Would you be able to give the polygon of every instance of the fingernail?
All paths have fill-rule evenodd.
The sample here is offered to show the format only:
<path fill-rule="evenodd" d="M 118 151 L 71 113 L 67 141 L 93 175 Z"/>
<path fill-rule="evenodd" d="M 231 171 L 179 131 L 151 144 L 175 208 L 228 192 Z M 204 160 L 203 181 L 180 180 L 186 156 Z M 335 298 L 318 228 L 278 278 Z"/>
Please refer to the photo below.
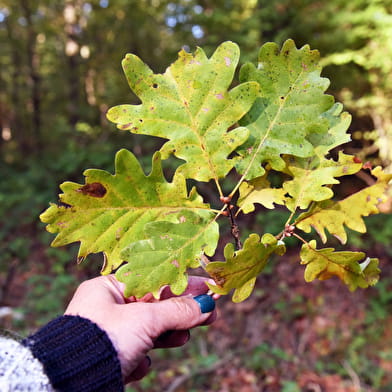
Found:
<path fill-rule="evenodd" d="M 212 312 L 215 308 L 215 303 L 214 299 L 210 296 L 206 294 L 202 294 L 204 295 L 199 295 L 192 298 L 199 304 L 201 311 L 201 313 L 207 313 Z"/>

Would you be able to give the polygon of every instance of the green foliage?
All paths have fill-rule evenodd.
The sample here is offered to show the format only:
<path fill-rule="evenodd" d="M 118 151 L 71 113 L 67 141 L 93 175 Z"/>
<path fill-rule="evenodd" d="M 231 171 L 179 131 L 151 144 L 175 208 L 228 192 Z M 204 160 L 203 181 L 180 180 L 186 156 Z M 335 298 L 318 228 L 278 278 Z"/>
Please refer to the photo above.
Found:
<path fill-rule="evenodd" d="M 321 68 L 318 64 L 319 53 L 315 50 L 311 51 L 307 45 L 297 51 L 293 40 L 287 40 L 280 52 L 277 45 L 273 43 L 267 43 L 260 49 L 257 68 L 252 64 L 246 64 L 241 69 L 240 78 L 241 82 L 252 81 L 257 81 L 262 87 L 261 93 L 251 111 L 240 122 L 250 130 L 250 136 L 247 141 L 238 151 L 242 158 L 237 165 L 237 170 L 249 180 L 264 174 L 264 170 L 259 166 L 268 161 L 273 169 L 283 171 L 285 164 L 280 155 L 288 154 L 300 157 L 308 157 L 314 154 L 312 145 L 308 139 L 309 133 L 324 133 L 328 125 L 327 121 L 320 115 L 332 106 L 333 96 L 323 95 L 329 83 L 327 79 L 320 77 Z"/>
<path fill-rule="evenodd" d="M 297 232 L 298 228 L 307 232 L 314 226 L 325 243 L 325 229 L 345 242 L 346 236 L 344 226 L 362 233 L 365 229 L 362 217 L 377 213 L 392 176 L 383 173 L 379 167 L 370 172 L 378 182 L 341 201 L 330 201 L 334 194 L 330 187 L 341 182 L 337 179 L 366 169 L 354 156 L 340 153 L 336 161 L 331 156 L 331 150 L 348 141 L 347 129 L 351 118 L 332 97 L 324 93 L 330 82 L 320 76 L 319 53 L 307 46 L 297 49 L 293 41 L 288 39 L 279 51 L 277 44 L 269 43 L 261 46 L 257 68 L 251 64 L 243 65 L 240 72 L 240 83 L 229 91 L 239 57 L 238 46 L 229 41 L 221 44 L 209 59 L 200 47 L 194 54 L 181 51 L 177 60 L 162 74 L 156 74 L 135 55 L 127 55 L 122 63 L 130 87 L 141 100 L 141 104 L 117 106 L 108 111 L 108 116 L 120 129 L 162 138 L 166 141 L 154 156 L 150 175 L 146 176 L 134 155 L 125 149 L 117 153 L 114 175 L 101 170 L 90 169 L 85 172 L 85 185 L 66 181 L 61 187 L 60 205 L 52 204 L 41 216 L 49 231 L 58 234 L 52 245 L 57 246 L 80 241 L 79 262 L 91 253 L 103 252 L 106 260 L 102 273 L 118 269 L 117 276 L 126 286 L 126 294 L 140 297 L 151 291 L 157 297 L 162 286 L 169 284 L 176 295 L 186 288 L 186 271 L 201 264 L 216 282 L 208 286 L 215 292 L 225 294 L 234 289 L 233 301 L 239 302 L 250 296 L 257 277 L 273 254 L 285 254 L 284 240 L 294 235 L 303 242 L 301 260 L 306 265 L 305 280 L 322 279 L 337 275 L 351 290 L 375 284 L 379 276 L 378 259 L 365 258 L 362 252 L 336 251 L 332 248 L 318 249 L 314 240 L 308 243 Z M 250 234 L 242 246 L 238 220 L 241 213 L 249 213 L 255 210 L 255 203 L 272 209 L 276 203 L 286 208 L 288 218 L 278 233 Z M 227 244 L 224 251 L 225 261 L 210 262 L 208 257 L 214 254 L 218 240 L 218 218 L 228 216 L 235 245 Z M 215 184 L 221 203 L 219 210 L 207 204 L 194 188 L 188 192 L 186 179 Z M 172 182 L 167 182 L 161 168 L 161 155 L 164 160 L 178 158 L 184 161 L 175 171 Z M 237 178 L 228 196 L 224 196 L 222 182 L 230 171 Z M 282 176 L 277 186 L 271 186 L 271 173 Z"/>
<path fill-rule="evenodd" d="M 174 294 L 180 294 L 187 288 L 186 268 L 197 268 L 204 253 L 210 256 L 214 254 L 219 235 L 218 226 L 214 220 L 208 219 L 209 214 L 197 214 L 182 210 L 177 222 L 156 221 L 146 224 L 144 228 L 145 235 L 148 239 L 132 243 L 122 251 L 121 255 L 123 260 L 130 262 L 119 269 L 116 274 L 117 279 L 126 284 L 125 295 L 143 296 L 147 292 L 151 292 L 159 298 L 159 289 L 167 284 L 171 284 L 171 289 Z M 145 263 L 149 259 L 151 263 Z"/>
<path fill-rule="evenodd" d="M 261 238 L 256 234 L 252 234 L 246 240 L 242 249 L 235 252 L 233 243 L 227 244 L 224 250 L 224 255 L 226 262 L 212 262 L 206 265 L 206 270 L 216 283 L 216 285 L 207 284 L 213 291 L 220 294 L 227 294 L 234 288 L 233 302 L 240 302 L 251 294 L 257 277 L 264 268 L 272 253 L 281 255 L 285 253 L 285 245 L 279 244 L 277 239 L 272 234 L 266 234 Z"/>
<path fill-rule="evenodd" d="M 362 217 L 378 213 L 378 205 L 386 199 L 386 192 L 389 183 L 392 178 L 392 174 L 384 174 L 379 166 L 371 172 L 377 178 L 377 182 L 373 185 L 363 189 L 348 197 L 340 201 L 327 201 L 314 204 L 312 209 L 308 212 L 298 217 L 296 223 L 297 227 L 306 232 L 311 231 L 310 227 L 314 227 L 322 239 L 325 244 L 327 238 L 324 230 L 326 229 L 342 243 L 346 243 L 347 237 L 344 226 L 361 233 L 366 232 L 366 227 Z"/>
<path fill-rule="evenodd" d="M 374 259 L 366 258 L 364 261 L 365 255 L 363 252 L 349 252 L 345 251 L 335 252 L 333 248 L 326 248 L 319 250 L 316 249 L 316 241 L 312 240 L 311 242 L 302 246 L 301 255 L 301 264 L 306 264 L 305 275 L 305 280 L 309 282 L 315 279 L 323 280 L 328 279 L 332 276 L 337 276 L 353 291 L 358 287 L 365 288 L 376 283 L 380 272 L 378 268 L 378 259 Z"/>
<path fill-rule="evenodd" d="M 156 154 L 153 159 L 153 167 L 149 177 L 145 175 L 135 156 L 127 150 L 120 150 L 116 156 L 116 173 L 112 175 L 106 171 L 92 169 L 85 171 L 85 185 L 69 182 L 62 184 L 61 189 L 65 192 L 59 196 L 63 205 L 53 205 L 41 215 L 42 222 L 49 223 L 48 232 L 60 233 L 53 242 L 53 246 L 59 246 L 80 240 L 81 244 L 77 260 L 81 261 L 90 253 L 104 252 L 106 260 L 103 272 L 107 273 L 118 267 L 122 261 L 119 253 L 131 243 L 144 238 L 143 232 L 145 224 L 156 220 L 181 218 L 184 210 L 196 211 L 201 210 L 200 215 L 208 209 L 194 189 L 188 194 L 184 177 L 177 173 L 173 179 L 172 183 L 167 183 L 162 172 L 160 153 Z"/>
<path fill-rule="evenodd" d="M 202 49 L 198 48 L 194 55 L 181 50 L 178 60 L 168 68 L 163 75 L 156 75 L 135 55 L 127 55 L 122 64 L 130 87 L 142 101 L 142 105 L 122 105 L 109 109 L 108 119 L 116 123 L 120 129 L 169 139 L 160 150 L 165 159 L 171 154 L 187 162 L 177 170 L 186 177 L 202 181 L 216 180 L 225 177 L 233 167 L 235 161 L 226 158 L 248 138 L 248 131 L 244 128 L 237 128 L 227 133 L 227 129 L 237 122 L 251 107 L 257 96 L 259 85 L 253 82 L 243 83 L 228 92 L 239 57 L 239 48 L 233 42 L 227 42 L 219 46 L 209 60 Z"/>

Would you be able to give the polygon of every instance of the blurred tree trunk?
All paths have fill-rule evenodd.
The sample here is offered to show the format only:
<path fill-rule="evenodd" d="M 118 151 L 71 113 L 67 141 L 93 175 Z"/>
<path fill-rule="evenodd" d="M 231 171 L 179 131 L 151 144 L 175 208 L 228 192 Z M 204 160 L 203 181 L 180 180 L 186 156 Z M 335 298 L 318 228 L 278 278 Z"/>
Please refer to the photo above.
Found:
<path fill-rule="evenodd" d="M 10 116 L 10 126 L 13 136 L 17 141 L 17 145 L 22 156 L 27 155 L 30 151 L 30 146 L 29 139 L 26 134 L 26 130 L 29 129 L 26 122 L 25 112 L 26 108 L 24 104 L 22 104 L 22 99 L 21 95 L 22 89 L 20 83 L 20 77 L 22 74 L 22 69 L 23 59 L 21 53 L 22 53 L 18 44 L 20 41 L 17 36 L 11 18 L 7 18 L 5 24 L 10 45 L 9 45 L 12 62 L 11 73 L 10 99 L 11 105 Z"/>
<path fill-rule="evenodd" d="M 80 118 L 80 86 L 79 63 L 79 51 L 78 34 L 80 27 L 78 21 L 78 15 L 77 8 L 81 6 L 75 1 L 69 0 L 65 3 L 64 10 L 64 27 L 66 39 L 65 44 L 65 53 L 67 58 L 68 74 L 68 121 L 70 126 L 74 129 Z"/>
<path fill-rule="evenodd" d="M 29 0 L 20 0 L 20 5 L 27 23 L 27 57 L 29 72 L 29 77 L 31 85 L 32 124 L 32 135 L 31 146 L 34 152 L 36 153 L 40 151 L 42 146 L 41 133 L 41 78 L 39 72 L 39 56 L 36 49 L 37 36 L 32 19 L 32 11 L 30 5 Z"/>
<path fill-rule="evenodd" d="M 5 98 L 6 92 L 6 85 L 5 81 L 3 77 L 3 73 L 4 65 L 0 63 L 0 157 L 2 156 L 4 139 L 4 129 L 7 125 L 7 121 L 5 117 L 6 115 L 6 111 L 5 107 L 6 103 L 6 96 Z"/>

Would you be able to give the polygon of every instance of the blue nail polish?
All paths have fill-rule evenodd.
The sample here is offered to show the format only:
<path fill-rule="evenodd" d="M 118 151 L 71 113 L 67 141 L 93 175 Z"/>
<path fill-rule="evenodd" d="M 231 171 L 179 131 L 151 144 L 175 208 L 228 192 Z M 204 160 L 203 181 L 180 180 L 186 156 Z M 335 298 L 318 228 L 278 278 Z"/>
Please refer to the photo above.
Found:
<path fill-rule="evenodd" d="M 215 303 L 214 299 L 210 296 L 206 294 L 202 294 L 204 295 L 199 295 L 192 298 L 199 304 L 201 311 L 201 313 L 207 313 L 212 312 L 215 308 Z"/>

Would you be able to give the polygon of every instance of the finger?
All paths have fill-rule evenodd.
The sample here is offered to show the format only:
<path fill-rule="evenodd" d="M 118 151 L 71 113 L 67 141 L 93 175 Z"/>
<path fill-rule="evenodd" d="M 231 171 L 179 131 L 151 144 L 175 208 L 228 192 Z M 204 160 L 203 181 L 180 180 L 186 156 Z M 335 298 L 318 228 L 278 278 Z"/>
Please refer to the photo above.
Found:
<path fill-rule="evenodd" d="M 147 355 L 138 365 L 132 372 L 131 374 L 126 377 L 125 376 L 124 382 L 125 384 L 130 382 L 139 380 L 146 376 L 149 371 L 151 364 L 151 358 Z"/>
<path fill-rule="evenodd" d="M 217 318 L 217 314 L 216 310 L 214 310 L 207 319 L 207 320 L 204 321 L 201 325 L 205 326 L 208 325 L 212 324 Z"/>
<path fill-rule="evenodd" d="M 206 282 L 214 283 L 215 282 L 211 279 L 205 277 L 195 276 L 190 276 L 188 280 L 188 285 L 185 291 L 182 295 L 188 295 L 190 294 L 194 296 L 205 294 L 209 291 L 209 287 L 207 286 Z"/>
<path fill-rule="evenodd" d="M 189 276 L 188 280 L 188 284 L 186 290 L 180 295 L 183 296 L 191 295 L 195 296 L 207 293 L 209 289 L 206 283 L 207 282 L 215 283 L 210 279 L 205 277 L 197 276 Z M 170 289 L 170 286 L 165 286 L 162 290 L 160 296 L 161 300 L 170 298 L 175 296 Z"/>
<path fill-rule="evenodd" d="M 189 296 L 183 297 L 176 297 L 151 304 L 155 320 L 161 320 L 161 324 L 157 325 L 157 336 L 168 330 L 182 330 L 189 329 L 204 323 L 208 320 L 215 307 L 215 302 L 211 297 L 204 294 L 204 295 L 193 297 Z"/>
<path fill-rule="evenodd" d="M 154 348 L 171 348 L 178 347 L 182 346 L 188 342 L 190 338 L 190 330 L 181 330 L 177 331 L 169 330 L 160 335 L 154 342 Z"/>

